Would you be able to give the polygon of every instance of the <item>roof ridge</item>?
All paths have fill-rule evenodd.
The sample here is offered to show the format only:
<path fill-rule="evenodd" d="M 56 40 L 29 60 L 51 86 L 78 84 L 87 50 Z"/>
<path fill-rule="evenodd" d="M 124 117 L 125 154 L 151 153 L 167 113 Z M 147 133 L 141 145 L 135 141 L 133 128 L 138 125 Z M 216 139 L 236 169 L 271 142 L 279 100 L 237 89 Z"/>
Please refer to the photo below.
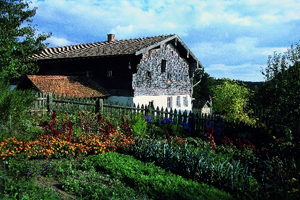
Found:
<path fill-rule="evenodd" d="M 110 42 L 106 41 L 93 42 L 83 43 L 79 43 L 71 45 L 59 46 L 46 48 L 46 49 L 63 48 L 74 46 L 90 45 L 102 43 L 109 43 L 122 41 L 135 40 L 139 40 L 151 38 L 162 37 L 168 37 L 166 36 L 170 37 L 175 35 L 177 34 L 167 34 L 163 35 L 149 36 L 144 37 L 140 37 L 127 39 L 115 40 Z"/>
<path fill-rule="evenodd" d="M 121 54 L 127 54 L 131 51 L 127 50 L 131 47 L 133 51 L 139 51 L 143 46 L 148 45 L 148 46 L 171 37 L 173 37 L 177 34 L 167 34 L 165 35 L 151 36 L 135 38 L 126 39 L 110 41 L 95 42 L 89 43 L 84 43 L 64 46 L 52 47 L 44 49 L 39 53 L 32 56 L 34 58 L 64 58 L 75 57 L 77 54 L 82 56 L 87 55 L 93 56 L 98 55 L 107 55 L 118 54 L 117 51 Z M 117 49 L 121 46 L 126 47 L 123 52 Z M 90 53 L 90 51 L 94 53 Z"/>

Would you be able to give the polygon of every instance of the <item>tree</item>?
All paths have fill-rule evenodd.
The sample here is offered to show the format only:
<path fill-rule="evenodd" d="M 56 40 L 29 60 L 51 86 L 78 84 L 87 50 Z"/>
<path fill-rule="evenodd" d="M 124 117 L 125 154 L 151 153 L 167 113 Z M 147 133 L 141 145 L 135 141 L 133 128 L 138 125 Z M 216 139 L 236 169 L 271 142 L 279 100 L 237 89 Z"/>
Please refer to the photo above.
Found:
<path fill-rule="evenodd" d="M 243 122 L 249 124 L 256 122 L 248 116 L 249 108 L 249 99 L 251 98 L 252 94 L 251 90 L 247 89 L 246 85 L 241 85 L 236 82 L 229 79 L 222 79 L 221 84 L 214 87 L 213 90 L 214 94 L 213 99 L 213 108 L 215 112 L 222 113 L 225 117 L 226 120 L 234 122 Z"/>
<path fill-rule="evenodd" d="M 281 131 L 286 130 L 291 130 L 295 133 L 299 133 L 300 115 L 300 107 L 299 109 L 300 101 L 300 44 L 296 43 L 294 46 L 293 44 L 289 50 L 283 54 L 279 54 L 275 52 L 273 56 L 269 56 L 268 63 L 267 67 L 262 72 L 266 79 L 264 86 L 259 89 L 256 96 L 256 103 L 268 113 L 269 118 L 275 126 L 280 128 Z"/>
<path fill-rule="evenodd" d="M 43 33 L 35 34 L 39 31 L 35 27 L 31 25 L 32 21 L 32 17 L 36 14 L 36 9 L 38 8 L 29 9 L 29 3 L 22 0 L 1 0 L 0 3 L 0 78 L 4 78 L 7 79 L 19 77 L 24 74 L 37 72 L 38 68 L 33 59 L 29 59 L 33 54 L 38 53 L 48 45 L 42 43 L 51 35 Z"/>
<path fill-rule="evenodd" d="M 201 82 L 193 88 L 193 97 L 197 100 L 208 100 L 209 98 L 212 94 L 212 89 L 213 87 L 216 83 L 215 79 L 211 77 L 210 76 L 208 73 L 201 71 L 197 71 L 199 72 L 195 73 L 194 84 L 198 83 L 200 80 L 200 74 L 198 73 L 202 73 Z"/>

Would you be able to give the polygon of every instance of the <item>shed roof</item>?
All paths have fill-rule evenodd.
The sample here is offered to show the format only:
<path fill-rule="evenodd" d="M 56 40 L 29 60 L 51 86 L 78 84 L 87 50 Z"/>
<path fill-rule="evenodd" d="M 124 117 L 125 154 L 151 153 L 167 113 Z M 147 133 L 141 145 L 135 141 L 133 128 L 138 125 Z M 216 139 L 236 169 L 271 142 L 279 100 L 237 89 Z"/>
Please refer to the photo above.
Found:
<path fill-rule="evenodd" d="M 80 97 L 105 97 L 111 95 L 97 83 L 89 78 L 90 77 L 70 76 L 65 76 L 57 75 L 53 76 L 31 75 L 27 75 L 28 79 L 33 83 L 38 90 L 45 94 L 50 92 L 55 94 L 56 95 L 64 95 Z"/>

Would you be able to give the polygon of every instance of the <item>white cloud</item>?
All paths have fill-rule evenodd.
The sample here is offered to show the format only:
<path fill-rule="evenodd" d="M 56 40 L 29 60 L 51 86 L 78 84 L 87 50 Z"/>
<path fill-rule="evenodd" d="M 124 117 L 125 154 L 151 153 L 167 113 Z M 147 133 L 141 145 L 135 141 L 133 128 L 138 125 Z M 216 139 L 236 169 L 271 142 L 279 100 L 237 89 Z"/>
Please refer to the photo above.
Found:
<path fill-rule="evenodd" d="M 53 47 L 60 46 L 64 46 L 76 44 L 74 42 L 68 41 L 68 40 L 64 38 L 60 38 L 53 36 L 52 36 L 46 40 L 46 42 L 51 44 L 49 45 Z"/>
<path fill-rule="evenodd" d="M 52 32 L 55 37 L 48 39 L 52 46 L 59 46 L 80 43 L 100 41 L 106 40 L 106 34 L 115 32 L 117 40 L 175 33 L 179 35 L 198 58 L 204 66 L 210 68 L 214 67 L 221 70 L 225 67 L 217 67 L 223 64 L 230 70 L 238 70 L 233 68 L 240 66 L 248 69 L 248 65 L 257 70 L 254 66 L 266 64 L 268 55 L 272 55 L 274 51 L 282 52 L 297 39 L 300 29 L 299 20 L 300 0 L 247 0 L 243 1 L 233 0 L 212 0 L 208 1 L 202 0 L 129 0 L 33 0 L 32 6 L 39 7 L 33 23 L 37 23 L 40 30 L 46 32 Z M 251 71 L 241 71 L 240 74 L 247 78 L 246 73 L 258 73 Z M 237 73 L 230 71 L 228 75 L 232 76 Z"/>
<path fill-rule="evenodd" d="M 243 63 L 245 64 L 237 65 L 233 65 L 215 64 L 208 66 L 205 70 L 211 77 L 220 78 L 228 78 L 236 80 L 253 81 L 264 81 L 264 77 L 261 73 L 261 69 L 265 67 L 265 65 L 254 65 L 247 63 Z"/>

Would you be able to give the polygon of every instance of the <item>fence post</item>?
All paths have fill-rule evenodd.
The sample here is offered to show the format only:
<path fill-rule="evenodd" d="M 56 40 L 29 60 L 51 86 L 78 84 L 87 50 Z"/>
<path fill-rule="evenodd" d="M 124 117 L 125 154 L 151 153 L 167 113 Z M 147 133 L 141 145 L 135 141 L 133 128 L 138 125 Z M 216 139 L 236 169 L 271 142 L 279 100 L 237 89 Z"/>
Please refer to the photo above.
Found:
<path fill-rule="evenodd" d="M 188 124 L 190 125 L 191 129 L 191 135 L 194 136 L 195 134 L 195 117 L 193 112 L 190 112 L 189 117 Z"/>
<path fill-rule="evenodd" d="M 95 109 L 95 113 L 101 112 L 99 113 L 103 114 L 103 99 L 101 98 L 97 98 L 96 103 Z"/>
<path fill-rule="evenodd" d="M 52 113 L 53 109 L 53 97 L 52 93 L 49 92 L 47 96 L 47 109 L 49 113 Z"/>

